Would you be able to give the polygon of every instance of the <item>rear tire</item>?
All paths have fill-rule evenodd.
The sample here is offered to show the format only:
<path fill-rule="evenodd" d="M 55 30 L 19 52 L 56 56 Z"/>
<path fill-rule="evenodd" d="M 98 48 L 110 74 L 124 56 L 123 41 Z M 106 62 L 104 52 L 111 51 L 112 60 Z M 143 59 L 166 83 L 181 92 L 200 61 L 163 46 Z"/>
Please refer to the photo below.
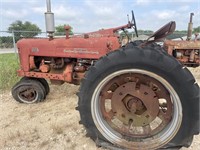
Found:
<path fill-rule="evenodd" d="M 86 127 L 88 135 L 101 146 L 109 148 L 121 148 L 138 150 L 179 147 L 186 146 L 187 148 L 191 144 L 193 135 L 198 134 L 199 132 L 199 88 L 194 78 L 187 68 L 184 68 L 179 62 L 159 48 L 148 47 L 142 48 L 135 46 L 131 46 L 131 47 L 118 50 L 110 53 L 97 61 L 95 65 L 90 68 L 82 82 L 78 96 L 79 96 L 78 111 L 79 109 L 82 124 Z M 151 124 L 157 117 L 163 118 L 158 126 L 153 129 Z M 132 128 L 137 129 L 139 125 L 141 133 L 133 133 Z M 150 103 L 146 100 L 145 96 L 149 96 Z M 161 114 L 163 110 L 165 115 Z"/>

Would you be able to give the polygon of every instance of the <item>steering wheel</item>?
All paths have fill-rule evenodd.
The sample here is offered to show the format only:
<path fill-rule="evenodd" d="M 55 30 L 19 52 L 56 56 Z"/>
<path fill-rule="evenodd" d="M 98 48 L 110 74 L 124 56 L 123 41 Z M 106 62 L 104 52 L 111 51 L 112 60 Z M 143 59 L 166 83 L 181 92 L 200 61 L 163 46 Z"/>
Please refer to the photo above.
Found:
<path fill-rule="evenodd" d="M 138 38 L 138 34 L 137 27 L 135 19 L 133 9 L 132 11 L 132 21 L 130 22 L 133 22 L 134 26 L 135 33 Z"/>

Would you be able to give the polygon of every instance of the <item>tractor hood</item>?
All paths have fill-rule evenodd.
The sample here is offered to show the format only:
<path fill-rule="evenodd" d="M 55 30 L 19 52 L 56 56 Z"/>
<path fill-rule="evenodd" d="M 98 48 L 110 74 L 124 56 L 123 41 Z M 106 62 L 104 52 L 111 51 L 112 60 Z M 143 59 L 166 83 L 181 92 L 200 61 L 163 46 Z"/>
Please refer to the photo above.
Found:
<path fill-rule="evenodd" d="M 26 53 L 27 55 L 38 56 L 63 57 L 80 58 L 97 59 L 106 53 L 110 52 L 110 51 L 118 49 L 120 46 L 119 41 L 117 37 L 97 37 L 99 38 L 86 36 L 84 37 L 74 37 L 67 39 L 63 38 L 53 39 L 51 40 L 46 38 L 44 39 L 23 39 L 17 42 L 17 46 L 18 48 L 19 54 Z"/>

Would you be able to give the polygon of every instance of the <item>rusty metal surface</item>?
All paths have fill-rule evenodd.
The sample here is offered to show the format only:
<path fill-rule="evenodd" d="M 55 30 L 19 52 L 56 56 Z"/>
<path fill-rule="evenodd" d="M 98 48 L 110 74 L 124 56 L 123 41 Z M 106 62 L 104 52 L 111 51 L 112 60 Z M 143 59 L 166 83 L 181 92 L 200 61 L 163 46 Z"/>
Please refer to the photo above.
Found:
<path fill-rule="evenodd" d="M 61 80 L 71 83 L 72 81 L 72 74 L 73 70 L 72 72 L 73 68 L 72 65 L 68 65 L 63 73 L 50 73 L 34 72 L 25 72 L 22 70 L 18 70 L 17 72 L 19 77 L 20 76 L 34 77 L 37 78 L 44 78 L 54 80 Z"/>
<path fill-rule="evenodd" d="M 65 69 L 63 73 L 64 79 L 64 81 L 71 83 L 72 83 L 73 77 L 72 78 L 73 74 L 73 64 L 68 64 Z"/>
<path fill-rule="evenodd" d="M 39 67 L 39 68 L 42 73 L 48 73 L 50 70 L 50 66 L 45 64 L 44 64 Z"/>
<path fill-rule="evenodd" d="M 85 66 L 75 66 L 74 69 L 75 71 L 80 72 L 85 72 L 86 70 Z"/>
<path fill-rule="evenodd" d="M 30 65 L 29 57 L 32 56 L 55 57 L 73 58 L 90 59 L 98 59 L 102 56 L 111 51 L 114 50 L 118 49 L 120 46 L 119 42 L 118 37 L 111 37 L 93 38 L 89 38 L 87 39 L 75 37 L 74 38 L 66 39 L 56 39 L 52 40 L 46 39 L 24 39 L 19 41 L 17 45 L 18 45 L 21 66 L 22 68 L 25 72 L 30 71 Z"/>
<path fill-rule="evenodd" d="M 34 72 L 24 72 L 23 70 L 19 70 L 17 71 L 18 75 L 18 76 L 22 76 L 33 77 L 40 78 L 44 78 L 44 77 L 48 79 L 60 80 L 64 80 L 64 78 L 63 74 L 58 74 L 48 73 Z"/>
<path fill-rule="evenodd" d="M 154 38 L 153 41 L 157 41 L 171 34 L 175 31 L 176 25 L 175 21 L 172 21 L 168 23 L 155 32 L 154 34 L 150 36 L 147 40 L 148 41 L 152 38 Z"/>
<path fill-rule="evenodd" d="M 200 54 L 200 41 L 196 40 L 192 41 L 177 41 L 167 40 L 164 42 L 164 46 L 168 53 L 173 56 L 179 61 L 183 64 L 190 67 L 194 67 L 199 66 L 200 60 L 199 56 Z"/>
<path fill-rule="evenodd" d="M 29 66 L 30 70 L 35 69 L 36 68 L 34 60 L 34 58 L 35 57 L 31 56 L 29 58 Z"/>
<path fill-rule="evenodd" d="M 45 78 L 53 80 L 62 80 L 71 83 L 75 82 L 79 82 L 83 76 L 80 72 L 85 72 L 88 66 L 84 66 L 75 63 L 74 61 L 72 64 L 68 64 L 69 61 L 64 61 L 64 59 L 85 59 L 96 60 L 111 51 L 118 49 L 120 46 L 118 35 L 115 32 L 120 29 L 129 28 L 133 25 L 129 23 L 129 24 L 115 28 L 105 29 L 100 30 L 95 32 L 91 32 L 86 34 L 82 37 L 76 35 L 72 37 L 68 35 L 70 28 L 69 26 L 65 27 L 66 31 L 66 38 L 54 39 L 53 38 L 47 39 L 23 39 L 18 41 L 17 45 L 19 53 L 21 67 L 18 72 L 19 76 L 23 76 L 41 78 Z M 35 61 L 39 61 L 39 67 L 35 65 Z M 45 61 L 44 58 L 53 58 Z M 36 59 L 34 58 L 38 58 L 40 57 L 43 59 Z M 50 63 L 45 63 L 48 61 Z"/>
<path fill-rule="evenodd" d="M 129 137 L 145 137 L 152 136 L 156 134 L 165 128 L 170 121 L 172 116 L 172 103 L 169 94 L 166 89 L 161 83 L 154 79 L 147 76 L 142 75 L 138 74 L 123 74 L 123 75 L 116 77 L 109 82 L 105 86 L 101 92 L 101 111 L 105 119 L 109 124 L 110 126 L 123 135 Z"/>
<path fill-rule="evenodd" d="M 41 63 L 39 68 L 41 72 L 46 73 L 50 71 L 50 66 L 45 64 L 44 62 L 44 58 Z"/>
<path fill-rule="evenodd" d="M 164 42 L 164 46 L 171 46 L 175 49 L 189 49 L 193 50 L 194 49 L 198 49 L 196 50 L 200 49 L 200 41 L 180 41 L 182 40 L 178 41 L 167 40 Z"/>
<path fill-rule="evenodd" d="M 80 84 L 82 79 L 84 78 L 85 74 L 85 72 L 74 72 L 73 75 L 73 84 L 79 85 Z"/>
<path fill-rule="evenodd" d="M 158 101 L 156 100 L 156 96 L 154 92 L 148 87 L 145 85 L 141 84 L 138 90 L 136 87 L 136 83 L 134 82 L 130 82 L 123 84 L 116 89 L 111 100 L 112 108 L 113 111 L 116 112 L 116 116 L 125 124 L 128 124 L 130 120 L 133 120 L 133 125 L 136 126 L 143 126 L 147 125 L 152 121 L 154 120 L 158 113 L 159 109 L 158 105 Z"/>
<path fill-rule="evenodd" d="M 188 24 L 187 40 L 189 40 L 187 41 L 191 40 L 193 28 L 193 24 L 192 20 L 193 20 L 194 13 L 190 13 L 190 20 Z"/>
<path fill-rule="evenodd" d="M 70 32 L 71 28 L 71 26 L 67 25 L 63 28 L 66 30 L 66 39 L 69 39 Z"/>
<path fill-rule="evenodd" d="M 29 86 L 23 86 L 19 88 L 19 91 L 18 96 L 22 99 L 26 101 L 32 102 L 30 101 L 32 101 L 36 98 L 37 94 L 34 88 L 33 88 Z"/>

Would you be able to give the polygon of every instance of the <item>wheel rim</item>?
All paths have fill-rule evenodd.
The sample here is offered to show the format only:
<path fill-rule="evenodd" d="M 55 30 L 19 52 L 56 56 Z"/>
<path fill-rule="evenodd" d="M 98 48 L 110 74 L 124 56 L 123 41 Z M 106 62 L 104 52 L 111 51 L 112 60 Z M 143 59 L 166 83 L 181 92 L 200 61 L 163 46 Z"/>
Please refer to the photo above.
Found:
<path fill-rule="evenodd" d="M 136 149 L 154 149 L 159 148 L 163 146 L 167 143 L 175 136 L 179 129 L 182 121 L 182 108 L 181 104 L 180 99 L 178 95 L 171 85 L 163 78 L 149 71 L 138 69 L 128 69 L 126 70 L 121 70 L 113 73 L 103 79 L 98 85 L 95 89 L 92 97 L 91 104 L 91 111 L 94 123 L 100 132 L 106 139 L 112 143 L 120 146 L 125 148 Z"/>
<path fill-rule="evenodd" d="M 19 87 L 18 93 L 18 97 L 22 102 L 27 103 L 32 103 L 36 102 L 38 98 L 38 93 L 36 89 L 35 91 L 35 88 L 28 86 L 21 86 L 23 87 Z"/>

